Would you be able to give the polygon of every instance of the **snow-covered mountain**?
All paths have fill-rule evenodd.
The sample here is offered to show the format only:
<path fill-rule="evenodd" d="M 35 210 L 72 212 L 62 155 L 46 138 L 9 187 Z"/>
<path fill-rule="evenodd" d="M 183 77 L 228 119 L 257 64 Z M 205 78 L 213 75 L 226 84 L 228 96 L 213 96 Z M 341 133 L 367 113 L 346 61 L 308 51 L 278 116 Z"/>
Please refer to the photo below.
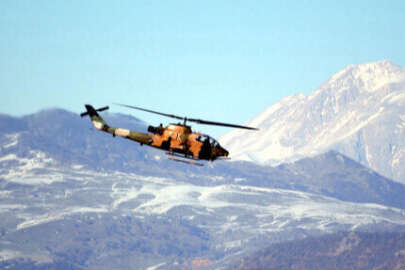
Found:
<path fill-rule="evenodd" d="M 273 165 L 297 160 L 305 156 L 312 156 L 333 149 L 392 179 L 405 183 L 405 69 L 389 61 L 381 61 L 358 65 L 350 65 L 334 75 L 308 96 L 301 94 L 287 97 L 271 106 L 248 123 L 249 126 L 259 127 L 261 131 L 253 132 L 238 130 L 231 131 L 220 138 L 220 142 L 230 151 L 233 159 L 251 161 Z"/>

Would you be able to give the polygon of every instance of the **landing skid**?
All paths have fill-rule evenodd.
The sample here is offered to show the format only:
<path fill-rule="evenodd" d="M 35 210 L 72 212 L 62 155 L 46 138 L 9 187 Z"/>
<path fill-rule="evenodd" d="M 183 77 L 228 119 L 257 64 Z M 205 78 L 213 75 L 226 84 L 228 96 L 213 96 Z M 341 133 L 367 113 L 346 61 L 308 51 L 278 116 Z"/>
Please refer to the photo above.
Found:
<path fill-rule="evenodd" d="M 231 158 L 229 157 L 217 157 L 216 160 L 222 160 L 226 161 L 227 160 L 231 160 Z"/>
<path fill-rule="evenodd" d="M 196 162 L 195 159 L 188 156 L 186 156 L 176 153 L 171 152 L 167 152 L 166 154 L 170 157 L 168 159 L 173 161 L 180 162 L 193 165 L 200 166 L 204 166 L 204 164 Z"/>
<path fill-rule="evenodd" d="M 168 158 L 168 159 L 173 161 L 180 162 L 192 165 L 199 166 L 204 166 L 204 164 L 196 162 L 193 160 L 187 160 L 171 157 Z"/>

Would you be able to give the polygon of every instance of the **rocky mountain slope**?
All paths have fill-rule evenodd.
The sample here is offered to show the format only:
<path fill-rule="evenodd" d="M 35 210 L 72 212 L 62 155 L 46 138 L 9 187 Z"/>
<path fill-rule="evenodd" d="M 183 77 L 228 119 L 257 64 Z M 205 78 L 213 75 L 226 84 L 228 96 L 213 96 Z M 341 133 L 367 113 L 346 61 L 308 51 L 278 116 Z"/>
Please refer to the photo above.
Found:
<path fill-rule="evenodd" d="M 262 166 L 247 162 L 218 162 L 199 167 L 168 161 L 163 153 L 120 138 L 113 138 L 103 133 L 91 130 L 89 121 L 64 110 L 54 109 L 19 118 L 2 115 L 0 119 L 0 227 L 0 267 L 10 269 L 198 269 L 225 269 L 241 258 L 266 247 L 270 244 L 341 231 L 405 231 L 405 186 L 387 179 L 354 161 L 336 152 L 331 152 L 276 167 Z M 112 125 L 145 130 L 144 122 L 129 116 L 107 114 L 106 118 Z"/>
<path fill-rule="evenodd" d="M 251 126 L 259 127 L 260 131 L 255 133 L 238 130 L 232 131 L 220 138 L 220 142 L 232 153 L 232 158 L 257 162 L 264 164 L 276 165 L 281 163 L 294 161 L 307 156 L 312 156 L 330 150 L 335 150 L 343 154 L 389 178 L 405 183 L 405 125 L 405 69 L 388 61 L 382 61 L 358 65 L 350 65 L 334 75 L 311 94 L 307 96 L 300 94 L 288 97 L 271 106 L 248 123 Z"/>
<path fill-rule="evenodd" d="M 201 183 L 196 184 L 165 176 L 144 176 L 140 174 L 119 172 L 100 172 L 89 170 L 55 167 L 48 161 L 41 169 L 26 170 L 24 174 L 2 177 L 1 181 L 0 238 L 1 258 L 5 265 L 19 266 L 30 261 L 32 265 L 66 265 L 75 269 L 116 269 L 129 268 L 144 269 L 158 265 L 163 269 L 180 269 L 198 260 L 208 261 L 205 269 L 220 269 L 226 267 L 239 258 L 266 247 L 271 243 L 280 242 L 341 231 L 396 231 L 405 229 L 405 210 L 377 204 L 349 202 L 313 193 L 279 188 L 258 187 L 234 178 L 232 183 L 225 184 L 219 175 L 192 175 L 190 180 Z"/>
<path fill-rule="evenodd" d="M 357 269 L 362 270 L 393 269 L 405 269 L 405 233 L 343 233 L 339 233 L 317 238 L 310 238 L 303 240 L 273 245 L 249 257 L 243 259 L 231 269 L 238 270 L 288 270 L 292 269 L 333 270 Z"/>

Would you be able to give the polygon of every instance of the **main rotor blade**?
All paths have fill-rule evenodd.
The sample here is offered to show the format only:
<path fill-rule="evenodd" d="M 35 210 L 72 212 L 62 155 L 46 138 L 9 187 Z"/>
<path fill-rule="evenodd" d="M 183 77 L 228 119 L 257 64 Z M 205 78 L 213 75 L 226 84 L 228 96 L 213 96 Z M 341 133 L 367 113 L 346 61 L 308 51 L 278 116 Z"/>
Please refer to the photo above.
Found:
<path fill-rule="evenodd" d="M 167 114 L 151 110 L 145 109 L 139 107 L 127 105 L 123 104 L 115 103 L 114 104 L 124 107 L 135 109 L 139 110 L 156 114 L 160 115 L 177 119 L 182 120 L 186 119 L 183 117 L 178 116 L 171 114 Z"/>
<path fill-rule="evenodd" d="M 163 113 L 151 110 L 138 107 L 134 106 L 117 103 L 113 103 L 120 106 L 139 110 L 156 114 L 181 120 L 189 121 L 194 122 L 199 124 L 212 125 L 229 127 L 236 128 L 252 130 L 260 130 L 257 128 L 233 124 L 217 122 L 190 118 L 177 116 L 177 115 Z"/>
<path fill-rule="evenodd" d="M 199 124 L 212 125 L 221 126 L 237 128 L 243 129 L 254 130 L 258 130 L 260 129 L 256 128 L 245 126 L 233 124 L 209 121 L 198 119 L 187 118 L 187 121 L 195 122 Z"/>

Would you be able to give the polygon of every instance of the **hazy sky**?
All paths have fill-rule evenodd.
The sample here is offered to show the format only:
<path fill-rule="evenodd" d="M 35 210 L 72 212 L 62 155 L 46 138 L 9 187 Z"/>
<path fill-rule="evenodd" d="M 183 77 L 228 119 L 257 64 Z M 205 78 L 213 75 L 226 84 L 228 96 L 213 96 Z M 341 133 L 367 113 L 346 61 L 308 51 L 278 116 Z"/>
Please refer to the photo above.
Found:
<path fill-rule="evenodd" d="M 348 65 L 387 59 L 405 67 L 405 1 L 206 1 L 34 1 L 2 0 L 0 6 L 0 112 L 19 116 L 51 107 L 59 107 L 80 113 L 84 103 L 102 106 L 117 102 L 190 117 L 225 122 L 244 123 L 284 96 L 300 93 L 309 94 L 336 72 Z M 148 114 L 112 106 L 111 111 L 128 113 L 154 124 L 171 122 Z M 228 129 L 195 125 L 195 129 L 220 135 Z"/>

